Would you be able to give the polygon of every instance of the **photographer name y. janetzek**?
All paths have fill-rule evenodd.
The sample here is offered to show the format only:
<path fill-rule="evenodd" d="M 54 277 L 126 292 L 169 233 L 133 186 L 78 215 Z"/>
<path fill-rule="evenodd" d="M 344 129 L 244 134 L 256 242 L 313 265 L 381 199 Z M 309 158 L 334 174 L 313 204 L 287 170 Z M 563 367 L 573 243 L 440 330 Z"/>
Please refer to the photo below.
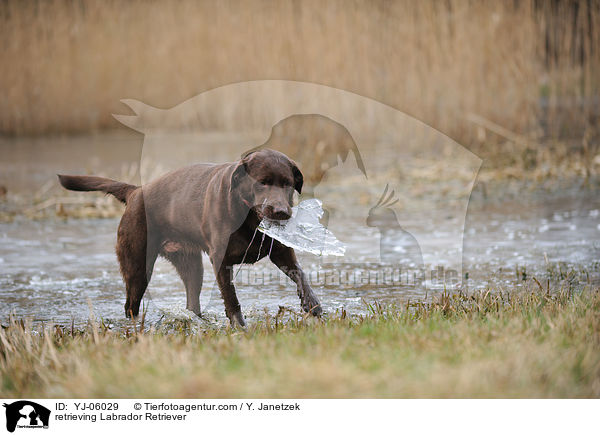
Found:
<path fill-rule="evenodd" d="M 300 411 L 300 406 L 298 403 L 290 404 L 283 404 L 285 403 L 278 404 L 274 404 L 260 403 L 260 405 L 258 409 L 260 411 Z"/>

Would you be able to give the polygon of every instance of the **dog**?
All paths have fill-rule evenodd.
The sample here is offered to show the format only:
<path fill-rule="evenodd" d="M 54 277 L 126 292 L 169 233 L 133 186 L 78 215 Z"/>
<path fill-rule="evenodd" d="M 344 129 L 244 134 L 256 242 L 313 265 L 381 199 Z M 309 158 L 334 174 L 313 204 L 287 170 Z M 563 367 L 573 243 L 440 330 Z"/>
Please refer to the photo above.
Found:
<path fill-rule="evenodd" d="M 68 190 L 81 191 L 102 191 L 127 204 L 118 228 L 116 251 L 126 289 L 125 315 L 129 317 L 137 317 L 142 298 L 150 280 L 156 258 L 161 255 L 173 264 L 185 285 L 187 301 L 186 308 L 200 316 L 200 295 L 203 279 L 202 253 L 206 253 L 210 258 L 225 307 L 225 312 L 232 326 L 246 327 L 233 282 L 232 272 L 234 264 L 253 263 L 268 255 L 271 261 L 295 282 L 303 310 L 315 316 L 322 315 L 322 308 L 298 262 L 294 250 L 269 237 L 256 236 L 258 225 L 264 217 L 276 220 L 288 220 L 291 216 L 294 190 L 301 194 L 303 183 L 303 175 L 296 163 L 282 153 L 269 149 L 261 149 L 246 155 L 239 162 L 220 164 L 195 164 L 170 172 L 143 186 L 137 186 L 100 177 L 88 176 L 58 175 L 61 185 Z"/>

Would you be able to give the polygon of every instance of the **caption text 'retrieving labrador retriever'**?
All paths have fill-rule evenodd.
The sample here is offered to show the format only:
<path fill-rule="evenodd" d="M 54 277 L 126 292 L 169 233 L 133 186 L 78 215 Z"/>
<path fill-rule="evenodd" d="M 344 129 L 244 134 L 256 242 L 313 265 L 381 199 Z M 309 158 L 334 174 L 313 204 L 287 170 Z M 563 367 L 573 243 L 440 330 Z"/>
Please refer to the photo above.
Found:
<path fill-rule="evenodd" d="M 149 282 L 157 255 L 162 255 L 173 264 L 185 284 L 188 309 L 200 315 L 199 298 L 203 280 L 202 251 L 209 255 L 224 302 L 226 314 L 232 325 L 245 325 L 232 280 L 232 268 L 235 264 L 255 262 L 268 255 L 273 263 L 294 281 L 304 310 L 318 316 L 322 311 L 320 304 L 299 265 L 294 250 L 268 237 L 255 237 L 257 226 L 263 217 L 279 220 L 290 219 L 294 190 L 301 192 L 304 177 L 295 163 L 281 152 L 265 149 L 248 154 L 240 162 L 221 164 L 196 164 L 173 171 L 141 187 L 100 177 L 59 175 L 60 182 L 66 189 L 80 191 L 100 191 L 111 194 L 127 205 L 118 229 L 116 250 L 127 293 L 125 311 L 127 316 L 137 316 L 142 298 Z"/>

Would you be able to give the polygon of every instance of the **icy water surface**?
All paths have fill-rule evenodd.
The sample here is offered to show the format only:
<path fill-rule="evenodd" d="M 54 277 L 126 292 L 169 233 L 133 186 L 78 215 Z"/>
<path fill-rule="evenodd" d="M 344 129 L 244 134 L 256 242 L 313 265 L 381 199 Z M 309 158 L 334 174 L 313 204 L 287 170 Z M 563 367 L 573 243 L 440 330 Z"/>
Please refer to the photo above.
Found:
<path fill-rule="evenodd" d="M 116 325 L 124 323 L 124 290 L 114 249 L 118 219 L 113 219 L 21 221 L 0 224 L 0 317 L 4 323 L 12 312 L 18 317 L 31 317 L 36 321 L 83 324 L 87 321 L 91 305 L 96 317 Z M 600 245 L 600 200 L 591 194 L 573 198 L 538 202 L 526 206 L 513 204 L 475 209 L 469 212 L 464 235 L 464 263 L 460 283 L 448 284 L 449 289 L 461 287 L 483 288 L 489 285 L 509 289 L 523 284 L 523 274 L 546 280 L 549 267 L 574 268 L 591 281 L 598 280 Z M 327 260 L 305 253 L 299 255 L 303 267 L 310 275 L 314 288 L 326 311 L 331 313 L 342 308 L 354 313 L 365 312 L 365 301 L 398 302 L 424 297 L 426 285 L 430 295 L 441 289 L 431 287 L 431 280 L 418 285 L 393 274 L 399 269 L 373 257 L 372 252 L 379 246 L 381 235 L 376 228 L 365 226 L 364 217 L 357 217 L 334 232 L 347 246 L 346 256 L 341 259 Z M 244 313 L 250 320 L 267 312 L 275 314 L 281 305 L 299 311 L 299 303 L 295 288 L 266 258 L 256 265 L 243 267 L 236 278 L 238 294 Z M 147 321 L 155 325 L 163 319 L 185 314 L 185 290 L 174 269 L 165 261 L 159 259 L 146 295 Z M 450 263 L 461 255 L 452 244 L 446 243 L 451 233 L 458 230 L 446 216 L 425 216 L 410 224 L 422 245 L 424 268 L 436 268 Z M 205 277 L 201 303 L 203 311 L 212 322 L 225 323 L 224 311 L 209 260 L 204 258 Z M 399 259 L 405 251 L 401 241 L 394 248 Z"/>

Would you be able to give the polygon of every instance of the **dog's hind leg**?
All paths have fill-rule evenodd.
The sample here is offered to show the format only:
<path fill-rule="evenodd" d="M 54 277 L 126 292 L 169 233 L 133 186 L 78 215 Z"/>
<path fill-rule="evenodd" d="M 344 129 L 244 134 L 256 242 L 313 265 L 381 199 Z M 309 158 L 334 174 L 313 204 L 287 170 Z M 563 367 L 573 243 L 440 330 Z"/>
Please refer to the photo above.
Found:
<path fill-rule="evenodd" d="M 139 307 L 150 280 L 157 253 L 155 249 L 147 250 L 146 247 L 131 241 L 126 238 L 121 238 L 117 247 L 117 255 L 120 263 L 122 276 L 126 286 L 126 293 L 127 297 L 125 305 L 125 313 L 127 317 L 137 317 L 139 313 Z"/>
<path fill-rule="evenodd" d="M 200 303 L 200 295 L 203 282 L 203 274 L 202 253 L 193 254 L 182 252 L 177 252 L 173 253 L 165 253 L 164 256 L 173 264 L 181 278 L 185 286 L 187 299 L 186 308 L 200 317 L 201 312 Z"/>
<path fill-rule="evenodd" d="M 156 243 L 148 242 L 148 237 L 146 225 L 146 218 L 144 208 L 136 209 L 128 207 L 121 220 L 118 231 L 116 251 L 120 266 L 122 276 L 126 286 L 126 294 L 125 313 L 127 317 L 136 317 L 139 313 L 140 304 L 151 277 L 158 250 Z"/>

